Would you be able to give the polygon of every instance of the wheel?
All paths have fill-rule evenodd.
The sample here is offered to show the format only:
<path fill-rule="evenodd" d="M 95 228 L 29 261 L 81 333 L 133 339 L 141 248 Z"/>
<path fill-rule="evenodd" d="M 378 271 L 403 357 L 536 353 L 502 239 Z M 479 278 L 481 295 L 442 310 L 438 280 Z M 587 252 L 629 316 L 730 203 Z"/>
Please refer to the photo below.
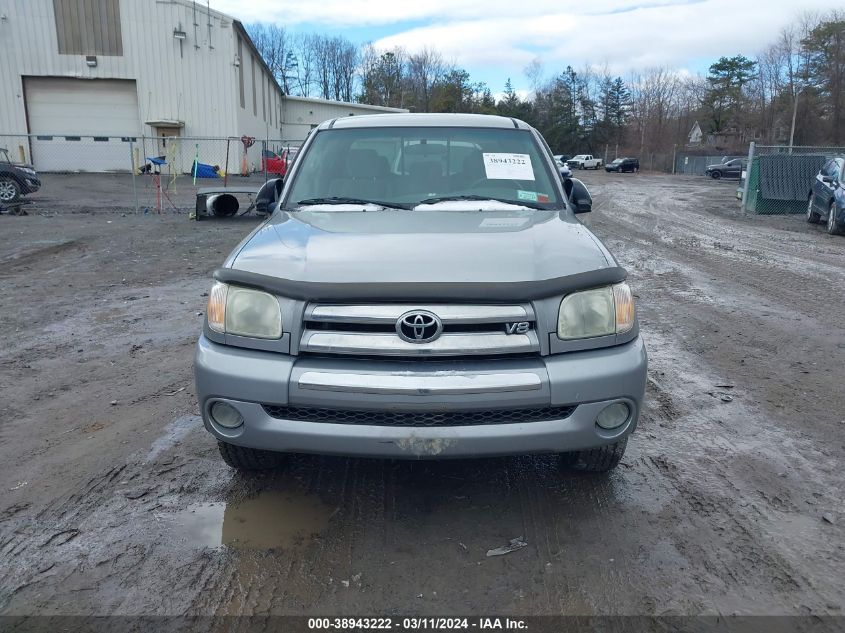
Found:
<path fill-rule="evenodd" d="M 562 454 L 563 465 L 573 470 L 584 472 L 600 473 L 612 470 L 619 464 L 625 452 L 627 441 L 627 437 L 618 442 L 587 450 Z"/>
<path fill-rule="evenodd" d="M 232 468 L 239 470 L 248 471 L 264 470 L 277 468 L 283 464 L 285 456 L 280 453 L 244 447 L 218 441 L 218 446 L 221 456 L 226 464 Z"/>
<path fill-rule="evenodd" d="M 20 197 L 20 185 L 12 178 L 5 177 L 0 179 L 0 202 L 12 202 L 16 200 Z"/>
<path fill-rule="evenodd" d="M 720 171 L 713 171 L 711 175 L 712 179 L 717 180 L 721 178 L 722 174 Z"/>
<path fill-rule="evenodd" d="M 820 220 L 820 215 L 814 211 L 813 206 L 813 198 L 812 193 L 808 198 L 808 202 L 806 214 L 806 222 L 813 224 L 817 224 Z"/>
<path fill-rule="evenodd" d="M 827 228 L 827 232 L 831 235 L 839 235 L 843 233 L 843 226 L 836 218 L 836 208 L 835 201 L 831 201 L 828 213 Z"/>

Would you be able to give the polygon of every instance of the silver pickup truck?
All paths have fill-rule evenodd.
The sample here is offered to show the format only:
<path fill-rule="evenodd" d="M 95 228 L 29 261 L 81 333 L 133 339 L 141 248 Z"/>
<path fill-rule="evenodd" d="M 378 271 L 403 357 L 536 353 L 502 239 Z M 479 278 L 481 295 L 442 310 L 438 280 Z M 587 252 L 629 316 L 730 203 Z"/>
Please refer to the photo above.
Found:
<path fill-rule="evenodd" d="M 322 124 L 310 134 L 267 219 L 238 246 L 215 273 L 204 328 L 195 355 L 197 393 L 204 425 L 218 440 L 223 459 L 232 467 L 245 470 L 276 467 L 287 453 L 300 452 L 394 458 L 451 458 L 546 452 L 560 454 L 564 465 L 587 471 L 605 471 L 617 466 L 643 406 L 647 359 L 626 274 L 605 247 L 575 216 L 591 209 L 591 198 L 581 182 L 561 177 L 547 144 L 535 129 L 518 120 L 492 116 L 453 114 L 387 114 L 338 119 Z"/>

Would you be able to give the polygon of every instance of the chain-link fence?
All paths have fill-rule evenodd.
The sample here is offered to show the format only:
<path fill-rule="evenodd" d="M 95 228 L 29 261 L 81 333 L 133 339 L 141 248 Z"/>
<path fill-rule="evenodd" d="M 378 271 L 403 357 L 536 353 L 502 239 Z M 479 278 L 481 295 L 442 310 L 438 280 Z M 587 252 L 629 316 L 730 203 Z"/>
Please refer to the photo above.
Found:
<path fill-rule="evenodd" d="M 723 154 L 715 155 L 703 155 L 684 153 L 678 153 L 675 157 L 674 173 L 686 175 L 705 175 L 707 167 L 711 165 L 718 165 L 734 158 L 741 158 L 740 156 Z"/>
<path fill-rule="evenodd" d="M 37 192 L 21 191 L 21 195 L 51 210 L 97 208 L 133 209 L 140 211 L 186 211 L 194 208 L 197 189 L 209 187 L 236 186 L 240 188 L 258 187 L 269 178 L 283 176 L 301 146 L 302 140 L 202 137 L 95 136 L 69 134 L 55 135 L 0 135 L 0 160 L 33 165 L 42 184 Z"/>
<path fill-rule="evenodd" d="M 794 214 L 806 212 L 809 196 L 819 170 L 831 157 L 845 155 L 845 147 L 775 146 L 762 146 L 751 143 L 748 156 L 748 167 L 742 183 L 742 207 L 745 212 L 757 214 Z"/>

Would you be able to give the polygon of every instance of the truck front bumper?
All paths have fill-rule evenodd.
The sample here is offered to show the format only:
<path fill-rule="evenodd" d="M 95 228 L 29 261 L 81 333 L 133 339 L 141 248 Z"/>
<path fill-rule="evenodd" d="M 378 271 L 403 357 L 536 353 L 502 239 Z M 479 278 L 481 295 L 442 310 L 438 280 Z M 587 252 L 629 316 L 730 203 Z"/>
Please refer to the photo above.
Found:
<path fill-rule="evenodd" d="M 237 445 L 275 451 L 400 458 L 470 457 L 582 450 L 615 442 L 634 431 L 642 405 L 646 380 L 647 356 L 641 337 L 623 345 L 594 350 L 507 360 L 377 361 L 356 359 L 299 357 L 221 345 L 202 337 L 197 346 L 195 365 L 197 392 L 205 428 L 220 440 Z M 495 412 L 498 423 L 451 426 L 401 426 L 366 424 L 367 412 L 411 413 L 456 412 Z M 563 418 L 501 423 L 507 411 L 567 407 L 573 407 Z M 609 431 L 597 425 L 596 418 L 605 407 L 623 401 L 631 413 L 621 425 Z M 233 429 L 217 424 L 210 413 L 213 403 L 224 401 L 239 411 L 244 423 Z M 320 422 L 284 418 L 278 411 L 321 411 Z M 349 415 L 339 415 L 346 423 L 332 422 L 332 412 L 358 411 L 363 423 L 349 423 Z"/>

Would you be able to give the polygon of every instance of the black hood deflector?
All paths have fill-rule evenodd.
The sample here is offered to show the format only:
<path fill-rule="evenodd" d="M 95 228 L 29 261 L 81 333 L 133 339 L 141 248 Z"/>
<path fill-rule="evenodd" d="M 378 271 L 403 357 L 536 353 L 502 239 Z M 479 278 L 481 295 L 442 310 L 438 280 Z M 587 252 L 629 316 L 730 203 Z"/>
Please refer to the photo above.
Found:
<path fill-rule="evenodd" d="M 457 301 L 483 302 L 526 301 L 569 294 L 576 291 L 622 282 L 628 277 L 625 269 L 620 267 L 609 267 L 562 277 L 543 280 L 515 282 L 437 282 L 333 283 L 290 280 L 231 268 L 219 268 L 214 273 L 214 279 L 226 283 L 262 290 L 293 299 L 311 301 Z"/>

